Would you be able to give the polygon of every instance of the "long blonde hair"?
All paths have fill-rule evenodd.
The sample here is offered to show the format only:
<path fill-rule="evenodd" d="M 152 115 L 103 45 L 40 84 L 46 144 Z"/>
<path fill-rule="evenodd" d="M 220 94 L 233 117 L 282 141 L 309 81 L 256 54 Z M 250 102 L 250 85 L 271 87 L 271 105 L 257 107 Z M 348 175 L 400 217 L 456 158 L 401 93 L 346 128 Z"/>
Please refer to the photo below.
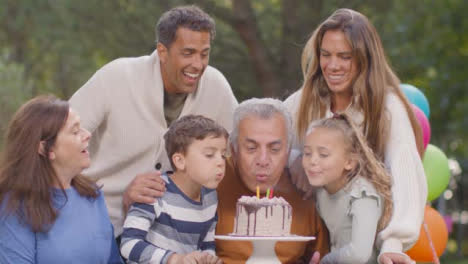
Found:
<path fill-rule="evenodd" d="M 384 50 L 377 32 L 365 16 L 351 9 L 338 9 L 315 30 L 307 42 L 302 54 L 302 67 L 304 82 L 302 88 L 302 94 L 297 116 L 297 135 L 299 139 L 303 139 L 308 126 L 311 121 L 325 117 L 327 104 L 331 99 L 331 93 L 323 76 L 319 59 L 321 45 L 325 33 L 330 30 L 341 30 L 352 48 L 352 54 L 357 62 L 358 73 L 352 84 L 352 101 L 355 107 L 364 113 L 363 132 L 368 143 L 380 159 L 384 158 L 385 148 L 388 137 L 389 125 L 390 121 L 385 109 L 385 98 L 390 93 L 395 94 L 403 103 L 411 123 L 420 155 L 424 154 L 421 130 L 409 103 L 399 88 L 399 80 L 392 70 L 385 57 Z"/>
<path fill-rule="evenodd" d="M 364 178 L 371 182 L 382 198 L 383 202 L 383 212 L 380 218 L 377 229 L 378 232 L 386 227 L 392 215 L 393 205 L 391 187 L 392 186 L 391 177 L 385 168 L 384 164 L 378 159 L 373 151 L 368 145 L 359 128 L 358 129 L 349 116 L 345 114 L 339 114 L 341 115 L 336 115 L 332 118 L 322 119 L 312 122 L 307 131 L 306 135 L 310 134 L 315 128 L 323 128 L 338 131 L 342 134 L 345 145 L 345 150 L 357 163 L 356 167 L 347 174 L 347 183 L 356 177 L 356 176 Z"/>

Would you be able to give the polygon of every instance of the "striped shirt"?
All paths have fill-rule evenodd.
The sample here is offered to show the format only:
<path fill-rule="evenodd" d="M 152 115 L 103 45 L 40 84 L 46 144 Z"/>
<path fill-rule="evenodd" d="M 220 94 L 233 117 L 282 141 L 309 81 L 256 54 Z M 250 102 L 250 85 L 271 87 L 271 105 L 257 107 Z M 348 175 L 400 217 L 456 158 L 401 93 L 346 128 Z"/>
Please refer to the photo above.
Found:
<path fill-rule="evenodd" d="M 174 253 L 185 254 L 198 250 L 205 251 L 214 255 L 215 251 L 214 234 L 217 221 L 217 194 L 215 190 L 209 189 L 202 187 L 200 202 L 191 199 L 183 193 L 166 174 L 161 177 L 167 182 L 166 186 L 167 190 L 161 198 L 158 198 L 154 204 L 135 203 L 131 207 L 124 222 L 121 247 L 121 254 L 132 263 L 167 263 L 168 258 Z"/>

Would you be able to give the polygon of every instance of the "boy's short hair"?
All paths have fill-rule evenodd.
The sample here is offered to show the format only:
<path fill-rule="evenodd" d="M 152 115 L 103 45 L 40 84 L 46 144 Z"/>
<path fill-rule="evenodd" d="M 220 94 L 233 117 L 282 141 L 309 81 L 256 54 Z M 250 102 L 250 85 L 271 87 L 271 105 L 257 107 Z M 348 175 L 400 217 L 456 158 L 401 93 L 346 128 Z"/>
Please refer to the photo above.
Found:
<path fill-rule="evenodd" d="M 171 165 L 175 171 L 176 167 L 173 163 L 172 158 L 174 153 L 180 153 L 185 154 L 191 143 L 195 140 L 202 140 L 209 136 L 216 137 L 214 138 L 223 137 L 228 140 L 228 133 L 225 128 L 218 124 L 214 121 L 201 115 L 187 115 L 176 120 L 170 125 L 169 129 L 164 136 L 166 152 L 167 152 Z"/>

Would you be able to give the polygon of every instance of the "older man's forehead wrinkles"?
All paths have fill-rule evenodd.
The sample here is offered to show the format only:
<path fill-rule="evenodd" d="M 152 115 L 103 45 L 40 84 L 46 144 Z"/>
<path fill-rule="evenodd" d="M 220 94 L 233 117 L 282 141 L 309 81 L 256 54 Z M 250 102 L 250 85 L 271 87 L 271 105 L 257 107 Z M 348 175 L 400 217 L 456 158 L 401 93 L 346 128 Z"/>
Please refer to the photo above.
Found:
<path fill-rule="evenodd" d="M 281 145 L 283 142 L 283 140 L 281 139 L 277 139 L 269 142 L 264 143 L 269 146 L 277 145 Z M 258 140 L 253 138 L 246 137 L 245 140 L 248 143 L 259 144 L 263 143 Z"/>
<path fill-rule="evenodd" d="M 284 140 L 279 139 L 274 141 L 273 141 L 269 143 L 268 142 L 268 146 L 273 146 L 282 145 L 283 141 Z"/>
<path fill-rule="evenodd" d="M 249 138 L 245 138 L 245 141 L 244 142 L 248 145 L 258 145 L 259 143 L 258 144 L 257 140 Z"/>

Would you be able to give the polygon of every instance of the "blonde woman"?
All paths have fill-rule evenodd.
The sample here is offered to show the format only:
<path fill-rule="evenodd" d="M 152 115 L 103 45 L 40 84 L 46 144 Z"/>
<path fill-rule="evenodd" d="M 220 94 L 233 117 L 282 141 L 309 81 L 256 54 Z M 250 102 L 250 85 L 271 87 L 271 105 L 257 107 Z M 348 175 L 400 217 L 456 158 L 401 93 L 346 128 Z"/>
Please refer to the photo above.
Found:
<path fill-rule="evenodd" d="M 408 102 L 399 88 L 399 81 L 386 59 L 381 41 L 375 29 L 365 16 L 353 10 L 347 9 L 338 9 L 313 32 L 304 49 L 302 56 L 302 65 L 304 80 L 304 85 L 284 102 L 293 115 L 297 134 L 295 148 L 299 150 L 307 128 L 312 121 L 331 116 L 335 113 L 347 113 L 360 128 L 370 147 L 387 168 L 392 178 L 393 213 L 388 226 L 377 234 L 376 246 L 380 249 L 379 263 L 408 263 L 412 262 L 403 252 L 409 249 L 417 240 L 424 213 L 424 207 L 427 196 L 427 185 L 420 156 L 423 151 L 422 136 L 420 128 Z M 292 165 L 300 164 L 300 160 L 291 157 Z M 298 186 L 302 188 L 301 180 L 296 180 Z"/>

